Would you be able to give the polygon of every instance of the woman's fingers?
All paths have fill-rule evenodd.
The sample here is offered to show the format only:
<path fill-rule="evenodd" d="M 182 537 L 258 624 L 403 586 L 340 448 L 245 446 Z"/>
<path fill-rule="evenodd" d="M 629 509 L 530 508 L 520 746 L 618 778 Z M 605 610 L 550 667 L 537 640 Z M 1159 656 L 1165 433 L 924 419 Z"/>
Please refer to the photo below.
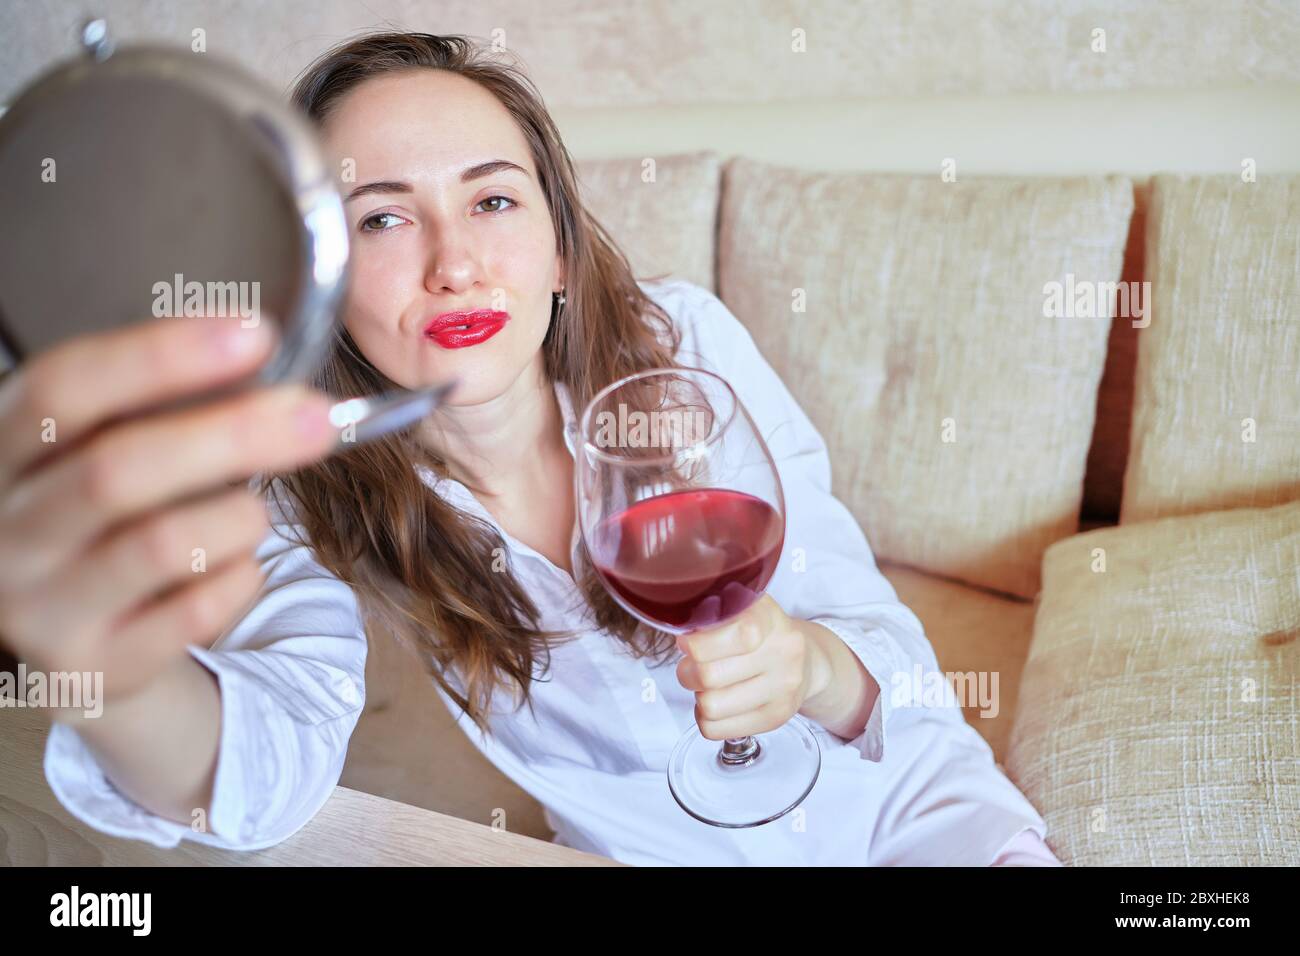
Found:
<path fill-rule="evenodd" d="M 258 562 L 251 556 L 244 556 L 214 568 L 143 606 L 118 623 L 117 628 L 102 645 L 106 652 L 104 698 L 109 699 L 125 697 L 147 684 L 190 644 L 208 646 L 245 612 L 257 596 L 265 579 Z"/>
<path fill-rule="evenodd" d="M 56 578 L 47 580 L 41 593 L 29 596 L 32 605 L 41 609 L 41 619 L 27 622 L 23 630 L 44 635 L 52 646 L 67 636 L 95 629 L 101 622 L 123 617 L 132 609 L 172 587 L 178 587 L 234 559 L 252 554 L 270 529 L 265 502 L 244 487 L 215 494 L 146 517 L 115 529 L 78 557 Z M 58 594 L 76 594 L 76 601 L 58 600 Z"/>
<path fill-rule="evenodd" d="M 269 356 L 276 337 L 274 323 L 264 316 L 256 325 L 245 327 L 240 317 L 162 318 L 73 338 L 30 358 L 0 382 L 0 430 L 6 437 L 0 448 L 0 488 L 34 463 L 74 443 L 102 422 L 229 382 L 251 373 Z"/>
<path fill-rule="evenodd" d="M 336 443 L 337 431 L 328 421 L 329 397 L 304 386 L 293 384 L 259 389 L 185 411 L 162 413 L 105 431 L 8 490 L 0 517 L 0 564 L 7 566 L 5 587 L 14 591 L 50 575 L 88 548 L 92 540 L 117 523 L 185 497 L 265 471 L 290 470 L 320 458 Z"/>
<path fill-rule="evenodd" d="M 340 437 L 328 419 L 331 399 L 303 385 L 256 386 L 252 376 L 271 354 L 275 338 L 269 320 L 249 327 L 237 317 L 196 320 L 168 318 L 72 339 L 33 357 L 0 382 L 0 537 L 0 634 L 6 646 L 43 671 L 103 672 L 106 697 L 124 697 L 148 684 L 191 643 L 209 643 L 246 610 L 264 581 L 255 552 L 269 529 L 265 501 L 245 486 L 250 475 L 294 470 L 328 454 Z"/>

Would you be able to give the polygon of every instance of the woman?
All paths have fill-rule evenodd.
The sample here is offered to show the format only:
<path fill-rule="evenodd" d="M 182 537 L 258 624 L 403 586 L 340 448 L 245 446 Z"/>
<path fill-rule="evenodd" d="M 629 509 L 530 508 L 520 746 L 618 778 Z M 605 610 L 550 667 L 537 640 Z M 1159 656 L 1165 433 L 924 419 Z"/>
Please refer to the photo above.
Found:
<path fill-rule="evenodd" d="M 580 204 L 570 159 L 536 92 L 522 74 L 457 37 L 382 33 L 346 43 L 322 56 L 300 79 L 292 97 L 316 122 L 343 176 L 354 269 L 339 336 L 315 385 L 335 398 L 459 379 L 449 404 L 417 427 L 322 461 L 319 433 L 292 442 L 265 406 L 171 417 L 170 431 L 137 423 L 88 458 L 28 472 L 8 493 L 32 530 L 61 487 L 97 489 L 60 523 L 86 529 L 132 519 L 68 572 L 51 556 L 33 597 L 6 601 L 3 632 L 26 654 L 77 669 L 100 665 L 112 690 L 101 721 L 60 714 L 46 750 L 46 776 L 65 807 L 96 828 L 169 846 L 184 838 L 241 850 L 269 846 L 299 830 L 330 795 L 364 699 L 365 625 L 383 625 L 421 650 L 436 688 L 485 755 L 542 803 L 561 843 L 641 864 L 1054 864 L 1041 817 L 997 768 L 988 747 L 953 707 L 902 707 L 892 677 L 939 667 L 920 626 L 877 570 L 862 531 L 832 494 L 826 446 L 735 317 L 708 291 L 681 281 L 634 281 L 625 258 Z M 606 384 L 637 371 L 674 365 L 713 368 L 730 381 L 768 440 L 786 491 L 788 548 L 801 547 L 806 568 L 784 556 L 765 597 L 731 623 L 675 641 L 628 616 L 601 587 L 573 530 L 574 412 Z M 765 732 L 800 713 L 815 725 L 824 754 L 820 780 L 801 807 L 775 824 L 744 830 L 714 828 L 689 817 L 673 802 L 663 775 L 669 749 L 694 720 L 711 739 Z M 161 506 L 199 484 L 145 470 L 179 436 L 202 452 L 207 475 L 257 475 L 274 523 L 253 556 L 267 579 L 257 591 L 238 556 L 256 529 L 243 497 L 227 495 L 160 519 Z M 178 579 L 159 548 L 211 540 L 229 568 L 224 589 L 185 599 L 183 587 L 127 615 L 123 603 Z M 96 416 L 48 360 L 35 392 L 89 428 Z M 53 595 L 76 584 L 96 608 L 69 627 Z M 233 420 L 265 444 L 257 462 L 230 440 Z M 61 627 L 83 637 L 55 651 L 41 641 Z M 265 354 L 266 342 L 242 342 L 256 354 L 227 363 L 244 368 Z M 182 381 L 179 331 L 174 340 L 172 389 Z M 239 618 L 213 648 L 192 644 Z M 151 638 L 173 650 L 168 660 L 143 649 Z M 47 517 L 41 540 L 62 540 Z M 35 415 L 31 399 L 8 404 Z"/>

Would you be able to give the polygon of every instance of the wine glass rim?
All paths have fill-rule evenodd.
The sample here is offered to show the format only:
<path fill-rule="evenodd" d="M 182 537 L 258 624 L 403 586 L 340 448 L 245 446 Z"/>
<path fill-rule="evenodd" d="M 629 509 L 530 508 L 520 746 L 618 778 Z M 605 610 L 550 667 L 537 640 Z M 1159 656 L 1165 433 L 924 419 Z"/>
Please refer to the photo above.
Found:
<path fill-rule="evenodd" d="M 623 377 L 608 385 L 595 394 L 584 409 L 579 424 L 581 441 L 585 451 L 609 463 L 646 465 L 667 463 L 676 459 L 683 453 L 683 449 L 660 456 L 643 458 L 629 458 L 625 456 L 612 455 L 596 447 L 587 439 L 589 418 L 592 410 L 600 399 L 623 385 L 647 377 L 672 373 L 689 372 L 709 376 L 722 384 L 731 400 L 731 407 L 726 422 L 705 439 L 690 444 L 685 448 L 702 448 L 713 444 L 733 422 L 741 401 L 728 381 L 719 374 L 707 369 L 685 366 L 670 366 L 644 370 Z"/>

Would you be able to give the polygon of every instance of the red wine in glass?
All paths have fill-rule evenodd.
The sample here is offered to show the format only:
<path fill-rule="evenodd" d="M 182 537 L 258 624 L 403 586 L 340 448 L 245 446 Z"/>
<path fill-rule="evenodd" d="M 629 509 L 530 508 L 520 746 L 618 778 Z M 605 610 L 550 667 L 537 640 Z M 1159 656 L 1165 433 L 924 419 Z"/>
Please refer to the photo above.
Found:
<path fill-rule="evenodd" d="M 657 629 L 678 634 L 723 626 L 757 601 L 776 572 L 785 540 L 785 506 L 779 471 L 754 421 L 728 382 L 719 375 L 703 369 L 673 367 L 632 374 L 599 391 L 587 404 L 578 423 L 575 492 L 580 531 L 588 556 L 609 593 L 630 614 Z M 692 817 L 719 827 L 752 827 L 774 820 L 798 805 L 812 789 L 820 771 L 820 747 L 805 720 L 798 715 L 772 731 L 722 742 L 704 737 L 696 724 L 682 736 L 669 757 L 666 777 L 675 800 Z"/>
<path fill-rule="evenodd" d="M 609 587 L 647 616 L 678 628 L 711 628 L 745 611 L 760 595 L 775 570 L 784 541 L 784 525 L 779 513 L 764 500 L 741 491 L 705 488 L 672 492 L 644 499 L 603 521 L 593 535 L 593 563 Z"/>

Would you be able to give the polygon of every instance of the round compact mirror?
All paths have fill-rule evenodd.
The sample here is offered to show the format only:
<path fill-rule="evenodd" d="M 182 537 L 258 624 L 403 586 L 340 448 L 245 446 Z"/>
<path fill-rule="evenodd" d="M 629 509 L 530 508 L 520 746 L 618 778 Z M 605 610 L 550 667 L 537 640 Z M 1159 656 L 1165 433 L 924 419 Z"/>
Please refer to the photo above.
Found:
<path fill-rule="evenodd" d="M 82 54 L 37 78 L 0 118 L 0 217 L 11 233 L 0 261 L 0 352 L 13 365 L 67 337 L 161 316 L 240 315 L 242 323 L 279 322 L 278 350 L 248 384 L 309 380 L 324 359 L 346 284 L 348 244 L 342 201 L 311 123 L 241 68 L 205 53 L 150 44 L 115 48 L 101 19 L 82 28 Z M 403 427 L 430 412 L 455 382 L 430 389 L 342 401 L 335 406 L 334 423 L 356 444 Z"/>

